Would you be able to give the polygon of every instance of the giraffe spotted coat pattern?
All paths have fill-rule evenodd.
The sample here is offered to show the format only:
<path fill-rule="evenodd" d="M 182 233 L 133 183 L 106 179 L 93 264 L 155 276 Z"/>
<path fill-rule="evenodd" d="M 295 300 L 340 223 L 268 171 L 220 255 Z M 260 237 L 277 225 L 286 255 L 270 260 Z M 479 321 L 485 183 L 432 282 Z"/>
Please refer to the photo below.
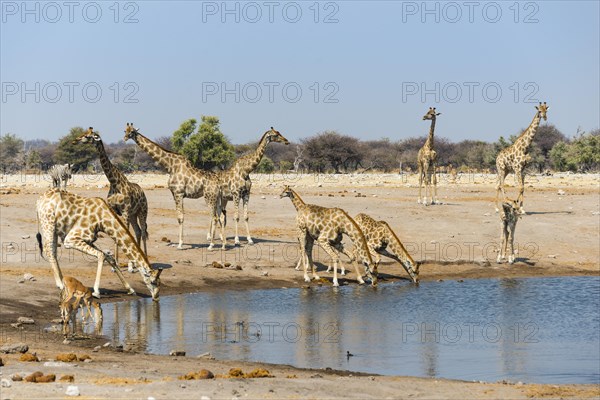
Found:
<path fill-rule="evenodd" d="M 316 272 L 312 257 L 312 251 L 315 240 L 332 259 L 334 272 L 333 286 L 339 286 L 337 275 L 337 269 L 339 262 L 339 253 L 346 254 L 355 265 L 358 280 L 360 284 L 364 284 L 356 259 L 357 255 L 366 266 L 366 273 L 373 286 L 377 286 L 377 265 L 373 263 L 365 237 L 356 222 L 343 210 L 339 208 L 329 208 L 305 203 L 295 191 L 288 186 L 285 186 L 279 198 L 289 197 L 297 211 L 296 222 L 297 231 L 304 268 L 304 278 L 307 283 L 311 281 L 307 271 L 310 264 L 313 279 L 320 279 Z M 355 247 L 354 251 L 350 253 L 346 252 L 341 244 L 344 234 L 349 236 Z"/>
<path fill-rule="evenodd" d="M 132 226 L 138 245 L 143 245 L 144 251 L 147 254 L 147 241 L 148 237 L 147 226 L 148 204 L 146 196 L 139 184 L 130 182 L 124 174 L 116 167 L 111 163 L 104 147 L 103 142 L 99 134 L 89 127 L 87 131 L 74 140 L 72 144 L 79 143 L 91 143 L 96 147 L 102 168 L 110 184 L 107 200 L 108 203 L 115 212 L 122 217 L 127 227 Z M 118 251 L 115 251 L 117 264 L 118 262 Z M 133 267 L 130 262 L 130 272 Z"/>
<path fill-rule="evenodd" d="M 524 192 L 525 170 L 528 163 L 531 159 L 529 152 L 530 147 L 539 127 L 541 119 L 547 121 L 547 111 L 549 108 L 546 103 L 540 103 L 536 107 L 536 113 L 528 128 L 524 130 L 512 145 L 500 151 L 496 159 L 497 178 L 498 176 L 496 191 L 496 212 L 499 211 L 498 204 L 500 191 L 505 199 L 506 197 L 504 182 L 506 177 L 510 172 L 514 172 L 515 178 L 518 182 L 519 188 L 519 194 L 516 201 L 519 203 L 520 212 L 524 215 L 525 211 L 523 206 L 524 198 Z"/>
<path fill-rule="evenodd" d="M 51 264 L 56 284 L 60 289 L 64 289 L 63 277 L 57 259 L 58 238 L 60 238 L 65 249 L 72 248 L 96 257 L 98 261 L 96 277 L 94 285 L 94 297 L 100 297 L 99 285 L 104 260 L 110 263 L 121 282 L 131 295 L 136 293 L 125 280 L 114 259 L 97 248 L 94 244 L 98 237 L 98 233 L 103 232 L 113 239 L 125 254 L 139 266 L 139 271 L 153 299 L 158 301 L 159 295 L 161 269 L 157 270 L 151 268 L 149 261 L 118 215 L 111 208 L 106 201 L 100 198 L 85 198 L 78 195 L 57 189 L 52 189 L 41 195 L 36 204 L 40 233 L 38 231 L 37 237 L 41 252 Z"/>

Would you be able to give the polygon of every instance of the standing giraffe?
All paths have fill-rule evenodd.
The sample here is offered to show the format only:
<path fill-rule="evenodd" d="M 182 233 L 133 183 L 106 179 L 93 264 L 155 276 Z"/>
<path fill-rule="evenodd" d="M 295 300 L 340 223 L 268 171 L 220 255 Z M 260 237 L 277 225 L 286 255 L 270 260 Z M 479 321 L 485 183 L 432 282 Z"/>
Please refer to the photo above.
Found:
<path fill-rule="evenodd" d="M 360 273 L 355 254 L 359 256 L 366 267 L 366 273 L 373 286 L 377 286 L 377 265 L 373 263 L 364 234 L 354 220 L 343 210 L 339 208 L 328 208 L 305 203 L 294 190 L 286 185 L 279 198 L 289 197 L 297 211 L 296 221 L 301 251 L 301 255 L 304 265 L 304 278 L 307 283 L 311 281 L 308 275 L 308 267 L 310 263 L 313 279 L 320 279 L 316 272 L 312 257 L 312 250 L 315 240 L 327 253 L 332 258 L 334 274 L 332 286 L 339 286 L 337 275 L 337 270 L 340 252 L 348 256 L 355 265 L 358 282 L 363 285 L 364 281 Z M 343 233 L 348 235 L 356 248 L 351 253 L 345 251 L 341 243 Z"/>
<path fill-rule="evenodd" d="M 510 252 L 508 255 L 508 263 L 513 264 L 515 260 L 514 239 L 514 234 L 519 217 L 519 205 L 518 201 L 505 199 L 505 200 L 502 204 L 502 211 L 500 214 L 502 224 L 501 235 L 501 245 L 497 259 L 497 263 L 501 263 L 506 257 L 507 246 L 510 246 Z"/>
<path fill-rule="evenodd" d="M 183 202 L 184 198 L 196 199 L 204 196 L 212 218 L 211 231 L 219 222 L 221 229 L 221 238 L 225 249 L 224 227 L 219 218 L 222 211 L 222 193 L 219 175 L 215 172 L 202 170 L 193 167 L 185 156 L 167 150 L 142 135 L 132 124 L 127 123 L 125 131 L 124 140 L 132 139 L 157 162 L 166 169 L 169 174 L 168 185 L 175 202 L 179 227 L 179 236 L 178 249 L 183 249 L 183 234 L 184 212 Z M 214 246 L 211 234 L 209 249 Z"/>
<path fill-rule="evenodd" d="M 131 295 L 136 293 L 125 280 L 114 259 L 97 248 L 94 244 L 98 237 L 98 232 L 103 232 L 113 239 L 129 258 L 135 262 L 139 269 L 141 275 L 154 300 L 158 300 L 159 296 L 161 269 L 156 270 L 152 268 L 147 258 L 120 218 L 113 210 L 106 201 L 100 198 L 86 198 L 58 189 L 51 189 L 39 197 L 36 206 L 40 232 L 36 235 L 41 252 L 51 264 L 57 286 L 62 290 L 65 286 L 62 273 L 57 261 L 58 238 L 61 238 L 64 249 L 73 248 L 90 255 L 97 257 L 98 263 L 93 295 L 100 298 L 99 285 L 104 260 L 108 261 L 121 282 Z"/>
<path fill-rule="evenodd" d="M 93 143 L 98 151 L 100 162 L 103 170 L 110 184 L 110 187 L 107 198 L 107 202 L 116 213 L 121 216 L 128 229 L 130 224 L 133 228 L 138 245 L 141 245 L 143 240 L 144 251 L 147 255 L 147 241 L 148 237 L 147 228 L 147 224 L 148 206 L 147 199 L 140 185 L 130 182 L 122 172 L 111 163 L 106 152 L 101 138 L 99 134 L 89 127 L 87 131 L 74 140 L 72 144 L 81 143 Z M 134 265 L 130 260 L 129 267 L 129 271 L 134 272 Z M 115 248 L 115 257 L 118 265 L 118 245 Z"/>
<path fill-rule="evenodd" d="M 223 201 L 222 209 L 225 210 L 227 202 L 232 200 L 235 208 L 234 212 L 235 228 L 235 246 L 240 244 L 238 233 L 239 213 L 239 204 L 241 199 L 243 203 L 244 220 L 247 233 L 247 240 L 248 244 L 253 244 L 249 229 L 248 216 L 248 205 L 252 183 L 250 179 L 250 175 L 257 167 L 263 156 L 267 146 L 271 142 L 276 142 L 288 145 L 290 142 L 271 126 L 271 129 L 263 134 L 255 151 L 249 154 L 239 157 L 231 168 L 227 170 L 217 172 L 222 183 Z M 207 238 L 210 241 L 213 228 L 211 219 L 211 225 Z"/>
<path fill-rule="evenodd" d="M 431 124 L 428 137 L 423 147 L 419 150 L 418 155 L 419 181 L 419 191 L 418 204 L 422 201 L 424 205 L 427 205 L 427 196 L 428 190 L 431 197 L 431 204 L 435 204 L 437 195 L 437 179 L 436 172 L 437 154 L 434 148 L 434 133 L 436 118 L 442 113 L 436 113 L 436 107 L 430 107 L 427 113 L 423 116 L 423 120 L 431 120 Z M 423 184 L 423 180 L 425 180 L 425 197 L 421 198 L 421 192 Z M 433 195 L 431 188 L 432 178 L 433 176 Z"/>
<path fill-rule="evenodd" d="M 528 153 L 530 147 L 540 124 L 541 119 L 547 120 L 547 111 L 550 107 L 545 104 L 540 102 L 538 106 L 535 106 L 537 111 L 529 127 L 525 129 L 512 145 L 502 150 L 498 155 L 496 161 L 496 165 L 498 180 L 496 190 L 496 212 L 499 212 L 498 203 L 499 193 L 502 192 L 504 198 L 506 195 L 504 185 L 504 181 L 509 172 L 514 172 L 515 178 L 519 183 L 519 194 L 516 201 L 519 203 L 519 210 L 521 214 L 526 214 L 523 206 L 525 171 L 527 164 L 531 159 Z"/>

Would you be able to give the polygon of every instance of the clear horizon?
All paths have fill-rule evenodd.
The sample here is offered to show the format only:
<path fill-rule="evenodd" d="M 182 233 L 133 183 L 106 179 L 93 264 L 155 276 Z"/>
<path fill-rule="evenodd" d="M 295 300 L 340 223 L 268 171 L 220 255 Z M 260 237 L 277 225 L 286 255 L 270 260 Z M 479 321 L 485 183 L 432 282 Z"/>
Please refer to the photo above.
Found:
<path fill-rule="evenodd" d="M 421 118 L 432 105 L 440 112 L 435 134 L 455 142 L 467 139 L 491 142 L 517 133 L 531 122 L 538 101 L 549 102 L 548 122 L 570 137 L 580 128 L 587 132 L 600 127 L 600 2 L 385 2 L 342 1 L 332 2 L 176 2 L 148 1 L 126 2 L 2 2 L 0 74 L 2 85 L 0 134 L 12 133 L 25 140 L 42 139 L 56 141 L 75 126 L 94 126 L 108 143 L 122 140 L 125 122 L 132 122 L 149 138 L 171 135 L 184 120 L 212 114 L 220 118 L 222 132 L 235 144 L 254 142 L 272 125 L 293 142 L 329 129 L 367 141 L 386 137 L 393 141 L 426 135 L 430 124 Z"/>

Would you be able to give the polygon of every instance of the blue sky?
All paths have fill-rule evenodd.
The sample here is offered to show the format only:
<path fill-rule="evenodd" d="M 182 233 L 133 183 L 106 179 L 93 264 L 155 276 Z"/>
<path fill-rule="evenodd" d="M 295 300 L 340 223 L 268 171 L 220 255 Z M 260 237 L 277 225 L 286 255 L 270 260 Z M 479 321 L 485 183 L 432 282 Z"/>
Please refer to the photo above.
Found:
<path fill-rule="evenodd" d="M 441 111 L 435 133 L 453 140 L 474 139 L 493 141 L 526 127 L 534 115 L 535 100 L 549 102 L 548 121 L 570 136 L 580 127 L 587 131 L 600 127 L 599 1 L 473 2 L 471 7 L 462 2 L 339 1 L 333 2 L 226 2 L 213 2 L 189 1 L 175 2 L 153 1 L 119 2 L 75 2 L 71 10 L 64 3 L 28 2 L 24 11 L 21 1 L 2 1 L 1 50 L 1 134 L 12 133 L 26 139 L 44 138 L 56 141 L 74 126 L 94 126 L 109 143 L 121 139 L 125 123 L 131 121 L 150 138 L 169 135 L 185 120 L 211 114 L 220 117 L 222 131 L 236 144 L 255 140 L 272 125 L 293 142 L 328 129 L 364 139 L 390 138 L 394 140 L 427 134 L 429 124 L 421 120 L 430 105 Z"/>

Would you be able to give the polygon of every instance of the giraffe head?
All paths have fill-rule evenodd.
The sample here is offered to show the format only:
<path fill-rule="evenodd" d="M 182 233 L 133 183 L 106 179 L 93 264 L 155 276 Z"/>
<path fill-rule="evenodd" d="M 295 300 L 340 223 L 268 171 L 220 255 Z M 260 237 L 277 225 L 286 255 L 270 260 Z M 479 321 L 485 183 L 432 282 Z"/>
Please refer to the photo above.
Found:
<path fill-rule="evenodd" d="M 274 142 L 284 143 L 285 145 L 289 145 L 289 141 L 282 135 L 272 127 L 271 128 L 271 129 L 264 134 L 267 141 L 267 143 Z"/>
<path fill-rule="evenodd" d="M 124 140 L 125 141 L 127 141 L 129 139 L 134 139 L 138 132 L 138 129 L 133 126 L 133 123 L 127 123 L 125 131 Z"/>
<path fill-rule="evenodd" d="M 538 110 L 539 117 L 540 116 L 545 122 L 547 119 L 547 111 L 549 108 L 549 106 L 547 106 L 546 102 L 539 102 L 539 105 L 534 107 Z"/>
<path fill-rule="evenodd" d="M 102 141 L 100 135 L 96 132 L 94 132 L 93 127 L 89 127 L 87 131 L 85 131 L 82 135 L 78 136 L 75 140 L 73 140 L 72 144 L 83 143 L 91 143 L 100 142 Z"/>
<path fill-rule="evenodd" d="M 437 116 L 441 114 L 436 112 L 436 108 L 434 107 L 430 107 L 427 113 L 423 116 L 423 120 L 435 120 Z"/>
<path fill-rule="evenodd" d="M 505 199 L 502 204 L 502 213 L 500 213 L 500 217 L 502 221 L 509 223 L 516 223 L 521 214 L 520 211 L 520 206 L 518 201 L 509 199 Z"/>
<path fill-rule="evenodd" d="M 288 197 L 292 198 L 293 196 L 293 192 L 290 186 L 288 185 L 286 185 L 280 195 L 280 198 Z"/>
<path fill-rule="evenodd" d="M 139 268 L 143 280 L 149 290 L 154 301 L 159 301 L 160 281 L 160 276 L 162 272 L 163 268 L 157 269 L 153 269 L 149 270 L 146 268 Z"/>

